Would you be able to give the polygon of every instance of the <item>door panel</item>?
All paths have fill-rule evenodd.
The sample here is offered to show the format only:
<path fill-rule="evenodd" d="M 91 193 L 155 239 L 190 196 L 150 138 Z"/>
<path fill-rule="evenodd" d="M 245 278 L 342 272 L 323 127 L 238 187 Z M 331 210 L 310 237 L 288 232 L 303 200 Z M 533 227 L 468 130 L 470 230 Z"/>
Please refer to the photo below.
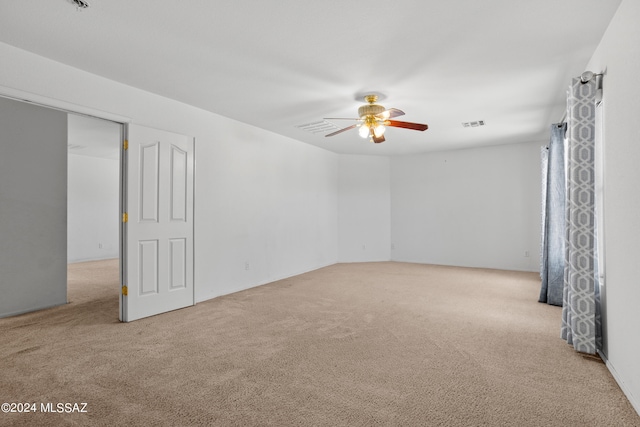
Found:
<path fill-rule="evenodd" d="M 125 264 L 122 283 L 126 286 L 121 297 L 121 320 L 130 321 L 189 306 L 194 304 L 193 273 L 193 181 L 194 147 L 193 139 L 186 136 L 129 124 L 124 198 L 128 219 L 123 225 L 123 257 Z"/>
<path fill-rule="evenodd" d="M 157 223 L 159 220 L 158 216 L 159 212 L 159 171 L 160 165 L 159 146 L 159 142 L 155 142 L 147 145 L 141 145 L 139 151 L 139 170 L 140 182 L 139 203 L 140 207 L 138 211 L 140 222 L 150 222 Z"/>
<path fill-rule="evenodd" d="M 139 286 L 138 293 L 139 296 L 149 295 L 158 293 L 158 273 L 159 269 L 158 262 L 158 240 L 152 240 L 148 241 L 139 241 L 139 254 L 138 258 L 139 268 L 139 278 L 138 282 Z"/>
<path fill-rule="evenodd" d="M 176 147 L 172 147 L 171 152 L 171 221 L 186 221 L 186 216 L 187 208 L 186 204 L 187 200 L 187 171 L 188 173 L 187 162 L 188 158 L 187 153 Z"/>
<path fill-rule="evenodd" d="M 186 254 L 186 239 L 172 239 L 169 241 L 170 249 L 170 290 L 184 288 L 187 286 L 186 279 L 187 265 Z"/>

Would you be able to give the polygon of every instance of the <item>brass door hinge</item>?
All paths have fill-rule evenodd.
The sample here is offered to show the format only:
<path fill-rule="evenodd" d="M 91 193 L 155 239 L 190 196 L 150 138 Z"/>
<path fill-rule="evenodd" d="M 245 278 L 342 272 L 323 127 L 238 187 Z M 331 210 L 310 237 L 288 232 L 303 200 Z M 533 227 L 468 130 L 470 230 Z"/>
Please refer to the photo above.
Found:
<path fill-rule="evenodd" d="M 127 296 L 128 294 L 128 287 L 125 285 L 123 285 L 122 288 L 122 295 Z"/>
<path fill-rule="evenodd" d="M 123 150 L 128 150 L 128 146 L 129 146 L 128 140 L 125 139 L 123 142 Z"/>
<path fill-rule="evenodd" d="M 122 220 L 123 223 L 127 223 L 128 221 L 128 213 L 124 212 L 126 213 L 123 213 Z"/>

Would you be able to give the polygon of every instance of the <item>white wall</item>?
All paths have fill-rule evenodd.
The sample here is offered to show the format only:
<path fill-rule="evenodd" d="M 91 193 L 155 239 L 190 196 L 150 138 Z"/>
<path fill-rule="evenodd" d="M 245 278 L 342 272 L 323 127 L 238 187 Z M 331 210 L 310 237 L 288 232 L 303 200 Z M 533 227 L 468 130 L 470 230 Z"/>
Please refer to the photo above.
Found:
<path fill-rule="evenodd" d="M 337 155 L 314 147 L 248 126 L 236 123 L 225 132 L 219 132 L 218 137 L 207 143 L 196 137 L 196 270 L 198 277 L 197 301 L 202 300 L 308 271 L 337 262 Z"/>
<path fill-rule="evenodd" d="M 68 195 L 67 204 L 67 262 L 73 262 L 113 258 L 118 258 L 119 252 L 119 161 L 82 155 L 69 154 L 68 159 L 67 191 Z"/>
<path fill-rule="evenodd" d="M 338 210 L 339 262 L 390 261 L 390 215 L 391 211 L 390 202 L 390 162 L 389 157 L 353 155 L 342 155 L 339 160 L 338 189 Z"/>
<path fill-rule="evenodd" d="M 640 113 L 640 86 L 638 79 L 640 67 L 640 4 L 637 0 L 624 0 L 586 68 L 595 72 L 603 72 L 604 147 L 604 229 L 605 279 L 603 292 L 606 314 L 604 329 L 605 346 L 604 351 L 610 369 L 638 412 L 640 412 L 640 264 L 640 194 L 638 187 L 640 180 L 640 129 L 637 124 Z"/>
<path fill-rule="evenodd" d="M 540 223 L 540 147 L 547 142 L 542 142 L 432 153 L 416 156 L 393 157 L 391 161 L 391 227 L 392 245 L 391 258 L 398 261 L 530 271 L 539 271 Z"/>
<path fill-rule="evenodd" d="M 66 223 L 67 118 L 66 113 L 0 97 L 0 317 L 18 314 L 63 304 L 67 302 Z"/>
<path fill-rule="evenodd" d="M 0 43 L 0 85 L 127 117 L 137 124 L 193 136 L 196 141 L 195 240 L 195 276 L 196 300 L 199 301 L 332 264 L 337 261 L 337 176 L 338 158 L 336 154 L 159 96 L 94 75 L 4 44 Z"/>

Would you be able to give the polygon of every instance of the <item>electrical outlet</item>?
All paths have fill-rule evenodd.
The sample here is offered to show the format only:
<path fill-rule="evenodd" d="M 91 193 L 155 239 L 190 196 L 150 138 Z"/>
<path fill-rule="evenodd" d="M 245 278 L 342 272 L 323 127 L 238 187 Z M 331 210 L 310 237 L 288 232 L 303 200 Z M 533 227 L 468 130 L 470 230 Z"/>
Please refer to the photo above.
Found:
<path fill-rule="evenodd" d="M 529 251 L 525 251 L 524 253 L 524 257 L 528 257 L 530 256 L 530 252 Z"/>
<path fill-rule="evenodd" d="M 250 270 L 250 265 L 247 261 L 245 264 L 245 269 L 246 271 Z"/>
<path fill-rule="evenodd" d="M 366 247 L 363 243 L 362 248 L 362 250 L 366 250 Z"/>
<path fill-rule="evenodd" d="M 103 248 L 103 244 L 102 243 L 98 243 L 98 248 L 101 249 Z"/>

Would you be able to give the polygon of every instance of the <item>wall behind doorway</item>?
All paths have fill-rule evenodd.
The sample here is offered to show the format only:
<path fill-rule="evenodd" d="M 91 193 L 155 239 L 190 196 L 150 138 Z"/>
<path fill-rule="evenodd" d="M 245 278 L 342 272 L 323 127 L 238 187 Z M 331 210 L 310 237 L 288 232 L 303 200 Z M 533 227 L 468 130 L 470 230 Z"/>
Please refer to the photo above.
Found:
<path fill-rule="evenodd" d="M 122 125 L 104 120 L 68 114 L 68 156 L 67 251 L 67 259 L 69 263 L 82 261 L 119 258 L 119 182 L 120 178 L 119 161 L 119 151 Z"/>
<path fill-rule="evenodd" d="M 119 234 L 118 223 L 118 217 L 119 196 L 118 192 L 119 178 L 119 162 L 115 160 L 69 154 L 68 161 L 68 233 L 67 262 L 71 263 L 83 261 L 115 258 L 119 256 L 118 238 Z"/>

